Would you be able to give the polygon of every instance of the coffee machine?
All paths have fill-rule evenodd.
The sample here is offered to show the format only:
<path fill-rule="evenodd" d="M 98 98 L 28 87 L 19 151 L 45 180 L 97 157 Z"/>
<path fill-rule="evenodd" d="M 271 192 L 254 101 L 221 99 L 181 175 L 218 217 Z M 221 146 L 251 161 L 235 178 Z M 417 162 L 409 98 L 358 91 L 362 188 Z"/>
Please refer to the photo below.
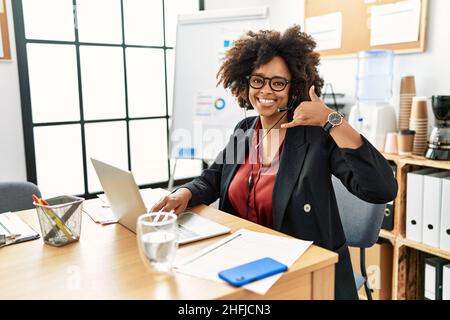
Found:
<path fill-rule="evenodd" d="M 428 144 L 428 148 L 425 155 L 426 158 L 434 160 L 450 160 L 450 96 L 432 96 L 432 109 L 435 116 L 435 124 L 432 130 L 429 140 Z"/>

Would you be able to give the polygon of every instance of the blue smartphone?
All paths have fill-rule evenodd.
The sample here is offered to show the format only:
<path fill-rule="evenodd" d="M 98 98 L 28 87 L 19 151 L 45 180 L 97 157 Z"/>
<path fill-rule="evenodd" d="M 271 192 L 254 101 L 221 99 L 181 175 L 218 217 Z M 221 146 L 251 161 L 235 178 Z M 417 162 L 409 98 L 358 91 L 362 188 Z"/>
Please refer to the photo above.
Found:
<path fill-rule="evenodd" d="M 259 280 L 287 270 L 289 268 L 285 265 L 269 257 L 265 257 L 254 261 L 219 272 L 218 276 L 225 281 L 230 284 L 237 287 L 247 284 L 253 281 Z"/>

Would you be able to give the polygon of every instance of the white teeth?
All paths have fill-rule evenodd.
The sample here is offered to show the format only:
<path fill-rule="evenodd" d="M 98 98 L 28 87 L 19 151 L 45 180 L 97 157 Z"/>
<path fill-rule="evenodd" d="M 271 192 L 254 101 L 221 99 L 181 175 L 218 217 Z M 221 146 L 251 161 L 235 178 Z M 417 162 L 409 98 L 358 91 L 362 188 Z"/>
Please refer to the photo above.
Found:
<path fill-rule="evenodd" d="M 266 104 L 270 104 L 275 102 L 275 100 L 265 99 L 260 99 L 262 98 L 258 99 L 261 101 L 259 102 Z"/>

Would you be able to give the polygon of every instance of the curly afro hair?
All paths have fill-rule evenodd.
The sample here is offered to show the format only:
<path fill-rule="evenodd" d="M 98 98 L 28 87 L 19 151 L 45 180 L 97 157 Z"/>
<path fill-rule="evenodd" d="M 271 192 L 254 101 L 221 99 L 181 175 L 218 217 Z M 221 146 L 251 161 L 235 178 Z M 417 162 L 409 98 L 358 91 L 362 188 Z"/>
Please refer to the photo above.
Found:
<path fill-rule="evenodd" d="M 283 34 L 279 32 L 271 30 L 262 30 L 258 32 L 249 31 L 242 37 L 238 40 L 234 42 L 233 46 L 226 52 L 224 62 L 221 66 L 217 74 L 218 84 L 222 84 L 224 88 L 230 89 L 232 94 L 237 97 L 239 105 L 251 109 L 251 106 L 248 100 L 249 91 L 246 76 L 250 75 L 254 69 L 259 67 L 269 62 L 276 56 L 283 58 L 292 76 L 292 83 L 290 89 L 290 96 L 297 96 L 300 102 L 310 100 L 309 95 L 309 88 L 314 84 L 316 94 L 320 96 L 321 90 L 324 84 L 323 79 L 319 76 L 317 68 L 320 61 L 320 55 L 314 51 L 316 44 L 314 40 L 308 35 L 301 31 L 300 25 L 294 25 L 286 30 Z"/>

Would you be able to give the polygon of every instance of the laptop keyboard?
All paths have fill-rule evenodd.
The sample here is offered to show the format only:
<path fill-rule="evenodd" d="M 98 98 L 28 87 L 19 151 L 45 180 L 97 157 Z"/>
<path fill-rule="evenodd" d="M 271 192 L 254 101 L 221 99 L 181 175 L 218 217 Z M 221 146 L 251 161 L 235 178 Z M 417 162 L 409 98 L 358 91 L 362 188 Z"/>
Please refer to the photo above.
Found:
<path fill-rule="evenodd" d="M 178 225 L 178 229 L 177 229 L 179 240 L 182 240 L 190 238 L 197 237 L 198 235 L 198 234 L 190 230 L 179 224 Z"/>

